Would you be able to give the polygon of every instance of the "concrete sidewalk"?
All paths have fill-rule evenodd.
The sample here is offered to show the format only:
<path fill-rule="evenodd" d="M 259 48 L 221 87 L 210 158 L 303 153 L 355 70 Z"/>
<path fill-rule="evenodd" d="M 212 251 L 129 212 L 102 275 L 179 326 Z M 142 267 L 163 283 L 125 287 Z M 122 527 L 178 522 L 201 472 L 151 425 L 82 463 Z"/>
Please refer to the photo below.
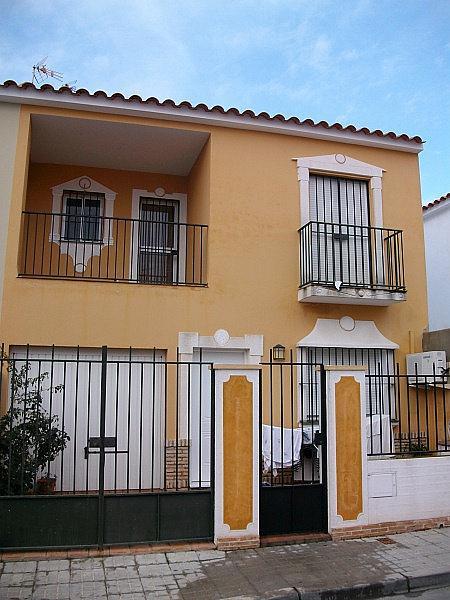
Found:
<path fill-rule="evenodd" d="M 0 599 L 67 600 L 103 599 L 116 600 L 139 600 L 161 598 L 171 598 L 183 600 L 223 599 L 240 598 L 248 600 L 257 598 L 324 599 L 370 598 L 437 585 L 450 585 L 450 527 L 434 530 L 358 540 L 335 542 L 324 542 L 263 548 L 256 550 L 225 552 L 206 550 L 160 554 L 119 555 L 102 558 L 87 558 L 52 560 L 11 561 L 0 563 Z"/>

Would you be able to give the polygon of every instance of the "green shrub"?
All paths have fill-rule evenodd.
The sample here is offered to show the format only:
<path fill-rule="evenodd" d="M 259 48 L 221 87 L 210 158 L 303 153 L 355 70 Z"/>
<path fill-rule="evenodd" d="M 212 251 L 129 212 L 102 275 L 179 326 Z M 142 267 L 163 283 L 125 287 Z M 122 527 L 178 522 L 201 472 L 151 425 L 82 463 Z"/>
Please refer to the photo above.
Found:
<path fill-rule="evenodd" d="M 31 364 L 25 361 L 19 369 L 13 361 L 9 360 L 7 370 L 9 374 L 10 394 L 10 405 L 8 410 L 0 419 L 0 495 L 18 495 L 32 492 L 38 476 L 49 476 L 50 464 L 66 446 L 70 439 L 67 433 L 58 427 L 58 416 L 49 414 L 43 407 L 43 393 L 59 394 L 64 386 L 59 385 L 52 388 L 47 386 L 48 373 L 43 373 L 31 378 L 29 374 Z"/>

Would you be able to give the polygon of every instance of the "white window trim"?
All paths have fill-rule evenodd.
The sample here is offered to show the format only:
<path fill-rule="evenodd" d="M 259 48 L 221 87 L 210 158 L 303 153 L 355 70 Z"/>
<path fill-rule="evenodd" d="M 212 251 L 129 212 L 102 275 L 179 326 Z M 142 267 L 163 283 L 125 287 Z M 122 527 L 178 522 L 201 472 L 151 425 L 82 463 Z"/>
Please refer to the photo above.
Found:
<path fill-rule="evenodd" d="M 49 241 L 59 245 L 61 254 L 67 254 L 72 258 L 75 271 L 80 273 L 84 272 L 91 257 L 96 256 L 100 256 L 101 251 L 105 246 L 113 245 L 114 241 L 112 235 L 113 224 L 111 220 L 104 221 L 103 234 L 103 239 L 100 241 L 95 241 L 75 240 L 67 241 L 61 238 L 61 232 L 64 228 L 64 218 L 59 215 L 66 212 L 64 202 L 64 191 L 82 191 L 103 194 L 105 198 L 104 209 L 102 217 L 112 217 L 115 200 L 117 193 L 98 182 L 87 176 L 82 176 L 65 182 L 51 188 L 52 192 L 52 213 L 57 216 L 53 217 L 51 231 L 49 237 Z"/>
<path fill-rule="evenodd" d="M 263 355 L 263 335 L 257 334 L 246 334 L 241 337 L 231 337 L 226 329 L 218 329 L 213 336 L 202 336 L 197 332 L 180 332 L 178 336 L 178 347 L 181 361 L 192 362 L 195 349 L 212 349 L 245 350 L 247 353 L 247 364 L 259 364 Z"/>
<path fill-rule="evenodd" d="M 212 349 L 221 350 L 244 350 L 245 364 L 250 365 L 257 365 L 261 362 L 264 352 L 264 337 L 260 334 L 248 334 L 238 337 L 232 337 L 226 329 L 219 329 L 211 336 L 205 336 L 201 335 L 197 332 L 179 332 L 178 337 L 178 344 L 179 358 L 180 362 L 194 362 L 194 354 L 196 350 L 208 350 Z M 181 369 L 180 376 L 180 425 L 181 437 L 187 437 L 187 393 L 188 387 L 187 374 L 185 369 Z"/>
<path fill-rule="evenodd" d="M 300 157 L 292 159 L 297 161 L 297 169 L 300 192 L 300 225 L 303 226 L 310 222 L 310 203 L 309 188 L 310 172 L 316 173 L 331 174 L 338 176 L 344 176 L 348 175 L 363 178 L 369 181 L 371 192 L 372 219 L 374 227 L 383 227 L 382 186 L 383 169 L 374 165 L 363 162 L 342 154 L 334 154 L 330 155 L 323 155 L 308 157 Z"/>
<path fill-rule="evenodd" d="M 132 234 L 132 250 L 130 254 L 130 271 L 132 280 L 138 283 L 138 264 L 139 242 L 139 223 L 137 222 L 140 218 L 140 204 L 141 198 L 153 198 L 157 200 L 171 200 L 178 201 L 179 205 L 179 210 L 178 219 L 179 223 L 187 223 L 187 194 L 183 193 L 176 193 L 168 194 L 163 187 L 158 187 L 153 190 L 149 190 L 132 188 L 132 209 L 131 218 L 133 219 Z M 183 283 L 185 279 L 186 247 L 186 227 L 180 228 L 178 244 L 179 248 L 178 261 L 178 266 L 174 265 L 174 279 L 178 273 L 178 282 Z"/>

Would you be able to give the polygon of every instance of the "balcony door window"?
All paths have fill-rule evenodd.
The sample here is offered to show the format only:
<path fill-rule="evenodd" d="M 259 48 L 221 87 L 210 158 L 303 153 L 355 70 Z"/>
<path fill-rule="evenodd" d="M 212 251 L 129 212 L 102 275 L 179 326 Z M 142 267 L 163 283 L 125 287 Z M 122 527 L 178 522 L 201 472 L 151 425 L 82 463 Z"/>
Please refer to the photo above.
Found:
<path fill-rule="evenodd" d="M 370 221 L 368 181 L 362 180 L 311 174 L 309 179 L 310 209 L 310 219 L 313 223 L 312 234 L 312 262 L 313 278 L 316 282 L 327 284 L 334 283 L 339 285 L 366 286 L 370 284 L 371 262 L 370 235 Z"/>
<path fill-rule="evenodd" d="M 94 193 L 79 191 L 64 191 L 63 198 L 63 215 L 62 224 L 63 234 L 61 237 L 65 240 L 79 242 L 100 242 L 102 239 L 102 216 L 104 204 L 104 194 Z"/>
<path fill-rule="evenodd" d="M 178 265 L 179 211 L 178 201 L 168 201 L 149 198 L 141 198 L 140 205 L 139 233 L 138 270 L 138 279 L 141 283 L 164 284 L 177 282 Z"/>

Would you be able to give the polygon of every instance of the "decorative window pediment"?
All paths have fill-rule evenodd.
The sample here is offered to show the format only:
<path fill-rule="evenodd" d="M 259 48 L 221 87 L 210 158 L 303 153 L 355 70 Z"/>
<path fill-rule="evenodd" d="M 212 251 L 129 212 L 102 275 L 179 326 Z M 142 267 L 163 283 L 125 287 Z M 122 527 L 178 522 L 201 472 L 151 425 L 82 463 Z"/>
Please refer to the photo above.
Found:
<path fill-rule="evenodd" d="M 113 203 L 116 196 L 116 192 L 87 176 L 81 176 L 58 185 L 51 188 L 53 195 L 53 200 L 55 203 L 55 195 L 59 195 L 61 197 L 64 190 L 76 190 L 90 192 L 102 193 L 109 201 Z M 58 207 L 53 204 L 53 209 L 58 208 Z M 60 204 L 59 208 L 61 208 Z M 108 216 L 112 216 L 112 214 Z"/>
<path fill-rule="evenodd" d="M 49 241 L 59 245 L 61 253 L 71 256 L 76 272 L 84 272 L 90 259 L 94 256 L 100 256 L 102 248 L 114 243 L 112 233 L 113 224 L 111 219 L 113 211 L 116 192 L 87 176 L 82 176 L 52 187 L 52 224 Z"/>
<path fill-rule="evenodd" d="M 383 227 L 382 206 L 382 179 L 384 170 L 379 167 L 353 158 L 339 153 L 335 154 L 293 158 L 297 163 L 298 178 L 300 187 L 301 219 L 301 225 L 308 223 L 310 219 L 310 208 L 309 185 L 311 173 L 322 173 L 345 176 L 360 177 L 368 180 L 372 194 L 373 218 L 373 225 L 376 227 Z"/>
<path fill-rule="evenodd" d="M 322 155 L 310 157 L 302 157 L 296 158 L 298 169 L 304 168 L 316 171 L 320 171 L 371 177 L 382 177 L 383 173 L 383 169 L 374 165 L 364 162 L 342 154 L 333 154 L 329 155 Z"/>

